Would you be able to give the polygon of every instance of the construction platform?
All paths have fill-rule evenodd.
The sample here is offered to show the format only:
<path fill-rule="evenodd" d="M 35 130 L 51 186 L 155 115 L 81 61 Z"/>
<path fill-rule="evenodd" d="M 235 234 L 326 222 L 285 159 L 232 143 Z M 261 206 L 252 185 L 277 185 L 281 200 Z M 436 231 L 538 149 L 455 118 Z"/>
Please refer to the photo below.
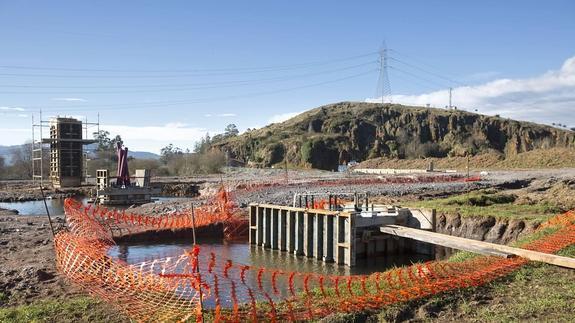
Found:
<path fill-rule="evenodd" d="M 136 170 L 136 175 L 132 177 L 135 181 L 128 185 L 116 185 L 115 183 L 111 182 L 106 169 L 97 170 L 97 185 L 96 194 L 93 202 L 103 205 L 138 205 L 152 202 L 152 196 L 158 195 L 160 191 L 159 189 L 150 187 L 150 174 L 149 170 L 140 169 Z"/>
<path fill-rule="evenodd" d="M 326 262 L 334 262 L 341 265 L 355 266 L 356 259 L 377 256 L 383 256 L 406 253 L 412 253 L 434 255 L 435 247 L 431 244 L 401 238 L 381 232 L 380 226 L 394 224 L 431 231 L 435 231 L 435 210 L 417 209 L 411 209 L 385 205 L 348 203 L 337 209 L 331 206 L 332 210 L 262 204 L 250 204 L 249 219 L 250 231 L 249 238 L 250 244 L 273 250 L 279 250 L 303 256 L 311 257 Z"/>

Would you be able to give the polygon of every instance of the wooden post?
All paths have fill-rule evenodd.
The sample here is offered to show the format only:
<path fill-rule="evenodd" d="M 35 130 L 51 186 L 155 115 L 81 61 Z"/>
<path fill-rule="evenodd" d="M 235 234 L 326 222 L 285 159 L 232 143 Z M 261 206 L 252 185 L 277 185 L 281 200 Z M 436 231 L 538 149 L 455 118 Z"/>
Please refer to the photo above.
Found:
<path fill-rule="evenodd" d="M 199 301 L 201 313 L 201 322 L 204 322 L 203 309 L 203 297 L 202 293 L 200 273 L 199 266 L 199 260 L 197 260 L 196 272 L 198 276 L 199 280 L 198 285 L 199 297 Z M 191 209 L 192 223 L 192 227 L 193 243 L 194 247 L 196 246 L 196 242 L 195 221 L 195 215 L 194 206 L 193 203 Z"/>
<path fill-rule="evenodd" d="M 54 230 L 51 218 L 45 197 L 43 190 L 42 183 L 40 183 L 40 189 L 42 197 L 42 198 L 45 208 L 49 222 L 49 224 L 52 234 L 53 238 L 55 235 L 55 230 Z"/>

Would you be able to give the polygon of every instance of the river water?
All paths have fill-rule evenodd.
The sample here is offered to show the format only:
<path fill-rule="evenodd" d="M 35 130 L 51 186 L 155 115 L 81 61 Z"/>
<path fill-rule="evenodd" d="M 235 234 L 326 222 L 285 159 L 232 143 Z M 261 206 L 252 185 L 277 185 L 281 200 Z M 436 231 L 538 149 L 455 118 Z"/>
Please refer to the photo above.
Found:
<path fill-rule="evenodd" d="M 199 243 L 201 255 L 200 259 L 207 261 L 209 253 L 213 252 L 219 264 L 229 259 L 236 265 L 247 265 L 253 268 L 260 267 L 305 273 L 316 273 L 324 275 L 350 275 L 367 274 L 384 271 L 392 267 L 412 264 L 413 262 L 431 260 L 431 256 L 417 255 L 396 255 L 383 257 L 373 257 L 369 259 L 359 259 L 356 266 L 352 268 L 332 263 L 326 263 L 310 258 L 299 256 L 276 250 L 267 250 L 244 243 L 230 243 L 220 240 L 200 240 Z M 112 247 L 107 255 L 130 264 L 135 264 L 145 261 L 167 257 L 177 257 L 186 251 L 190 251 L 193 245 L 190 241 L 181 241 L 173 243 L 153 244 L 149 243 L 123 243 Z M 289 293 L 284 276 L 283 284 L 278 282 L 279 287 L 279 294 L 274 294 L 274 289 L 269 279 L 264 280 L 260 284 L 256 278 L 256 271 L 252 271 L 246 278 L 245 285 L 240 284 L 238 276 L 237 300 L 242 304 L 250 301 L 248 289 L 258 292 L 258 286 L 262 286 L 272 299 L 277 300 L 287 297 Z M 230 308 L 234 305 L 231 301 L 230 286 L 224 285 L 220 282 L 220 295 L 221 305 L 226 308 Z M 209 297 L 203 301 L 206 308 L 212 308 L 216 305 L 213 297 Z M 261 293 L 255 293 L 255 299 L 262 301 L 267 300 Z M 213 284 L 213 279 L 206 273 L 204 278 L 209 284 Z M 176 272 L 182 271 L 184 267 L 176 268 Z"/>
<path fill-rule="evenodd" d="M 46 209 L 43 200 L 37 200 L 35 201 L 13 202 L 0 202 L 0 208 L 7 209 L 17 210 L 20 215 L 36 215 L 41 216 L 46 215 Z M 46 203 L 50 214 L 56 216 L 64 214 L 64 199 L 46 199 Z M 190 198 L 172 197 L 153 197 L 154 203 L 160 203 L 164 201 L 168 201 L 186 199 Z M 76 196 L 74 198 L 86 205 L 88 204 L 88 198 L 83 196 Z M 113 208 L 124 209 L 130 206 L 107 206 L 107 208 Z"/>
<path fill-rule="evenodd" d="M 252 246 L 246 243 L 229 243 L 222 240 L 200 240 L 199 244 L 202 253 L 207 254 L 212 252 L 221 260 L 229 259 L 236 263 L 253 266 L 276 268 L 289 271 L 312 272 L 339 275 L 348 275 L 367 274 L 384 270 L 396 266 L 408 265 L 414 262 L 429 260 L 433 257 L 422 255 L 398 255 L 382 257 L 372 257 L 368 259 L 358 259 L 356 266 L 352 268 L 331 263 L 327 263 L 310 258 L 299 256 L 276 250 L 265 250 L 260 247 Z M 164 257 L 174 257 L 192 249 L 193 245 L 191 241 L 179 241 L 174 243 L 153 244 L 149 243 L 123 243 L 113 247 L 109 250 L 109 255 L 131 264 Z"/>

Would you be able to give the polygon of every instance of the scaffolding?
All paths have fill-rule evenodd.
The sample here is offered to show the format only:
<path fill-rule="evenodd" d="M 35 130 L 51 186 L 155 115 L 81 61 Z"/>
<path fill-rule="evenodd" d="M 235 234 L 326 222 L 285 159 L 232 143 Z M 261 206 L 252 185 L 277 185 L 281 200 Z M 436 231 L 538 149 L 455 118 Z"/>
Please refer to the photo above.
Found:
<path fill-rule="evenodd" d="M 31 147 L 32 179 L 42 185 L 46 179 L 44 168 L 46 146 L 49 146 L 49 163 L 50 167 L 49 174 L 49 178 L 54 187 L 62 187 L 79 186 L 88 177 L 87 168 L 87 153 L 84 149 L 85 145 L 98 142 L 95 140 L 82 138 L 84 133 L 87 138 L 89 128 L 96 126 L 99 132 L 99 115 L 98 122 L 94 123 L 87 122 L 87 118 L 83 121 L 74 118 L 57 116 L 58 117 L 52 117 L 48 120 L 42 120 L 42 112 L 40 111 L 39 115 L 40 117 L 37 123 L 34 122 L 34 116 L 32 116 L 32 142 Z M 49 134 L 49 138 L 43 138 L 47 131 Z"/>

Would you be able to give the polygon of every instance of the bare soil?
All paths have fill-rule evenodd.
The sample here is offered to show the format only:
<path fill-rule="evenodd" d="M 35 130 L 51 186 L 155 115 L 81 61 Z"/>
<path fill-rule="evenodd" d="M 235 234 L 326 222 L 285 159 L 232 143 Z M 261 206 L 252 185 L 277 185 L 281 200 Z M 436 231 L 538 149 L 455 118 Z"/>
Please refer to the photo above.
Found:
<path fill-rule="evenodd" d="M 19 216 L 8 210 L 0 210 L 0 291 L 4 296 L 0 301 L 0 305 L 5 306 L 25 304 L 42 299 L 64 297 L 78 294 L 79 290 L 75 289 L 58 274 L 55 267 L 53 241 L 49 223 L 45 217 L 33 216 Z M 63 218 L 54 218 L 55 225 L 62 225 Z"/>

